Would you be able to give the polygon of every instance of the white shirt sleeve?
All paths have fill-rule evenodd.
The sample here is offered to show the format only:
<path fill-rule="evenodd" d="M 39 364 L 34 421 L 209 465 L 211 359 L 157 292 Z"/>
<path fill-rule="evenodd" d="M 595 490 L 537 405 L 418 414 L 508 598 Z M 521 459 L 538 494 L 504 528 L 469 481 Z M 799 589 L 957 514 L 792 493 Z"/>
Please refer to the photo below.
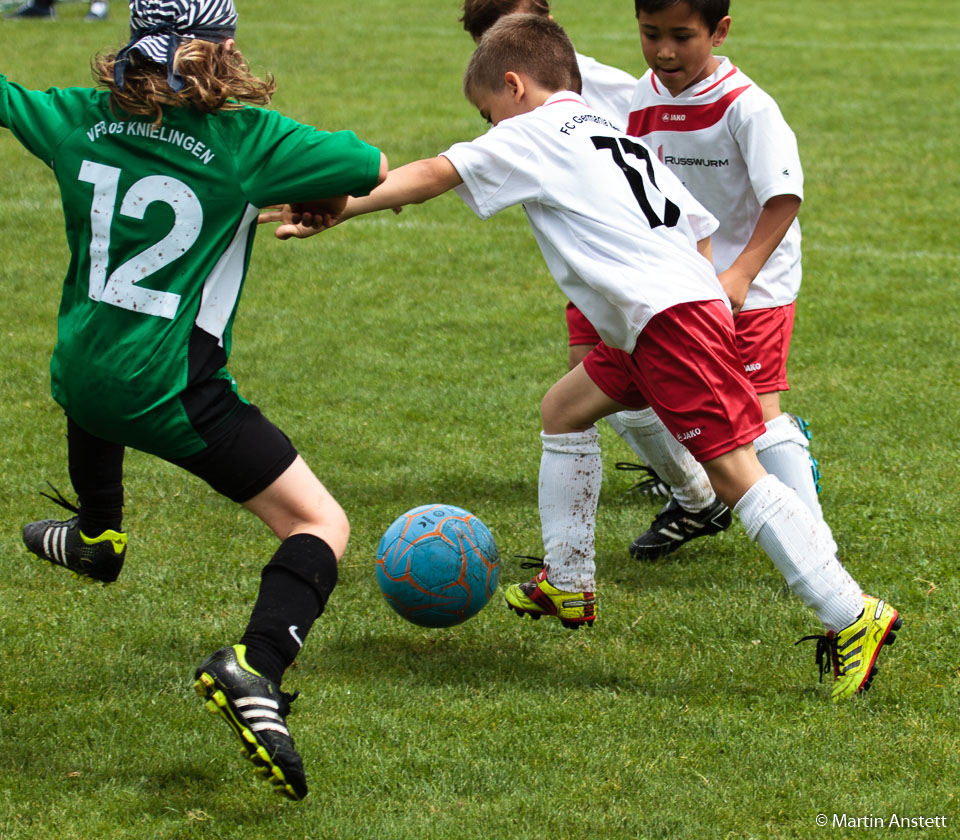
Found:
<path fill-rule="evenodd" d="M 511 120 L 505 120 L 474 141 L 457 143 L 441 154 L 452 163 L 464 183 L 454 190 L 481 219 L 486 219 L 508 207 L 538 199 L 541 194 L 541 178 L 536 147 L 518 125 L 510 126 Z"/>
<path fill-rule="evenodd" d="M 758 202 L 761 206 L 774 196 L 788 194 L 803 198 L 803 177 L 796 136 L 784 119 L 774 101 L 770 99 L 767 106 L 754 111 L 736 127 L 734 134 L 746 164 L 748 175 Z"/>

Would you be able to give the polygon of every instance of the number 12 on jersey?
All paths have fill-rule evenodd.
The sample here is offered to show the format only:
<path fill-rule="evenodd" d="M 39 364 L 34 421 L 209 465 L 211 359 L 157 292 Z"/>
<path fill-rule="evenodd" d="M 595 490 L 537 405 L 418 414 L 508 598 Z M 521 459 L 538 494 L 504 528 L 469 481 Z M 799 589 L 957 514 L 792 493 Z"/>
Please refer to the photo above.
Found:
<path fill-rule="evenodd" d="M 654 192 L 660 192 L 656 184 L 654 170 L 648 148 L 625 137 L 616 138 L 608 136 L 595 136 L 590 139 L 597 150 L 608 150 L 616 163 L 624 174 L 641 209 L 646 217 L 651 228 L 655 228 L 659 226 L 674 227 L 680 219 L 680 208 L 664 196 L 665 205 L 663 218 L 658 217 L 647 196 L 647 189 L 644 179 L 644 171 Z M 624 153 L 632 155 L 645 163 L 643 170 L 636 169 L 625 160 Z"/>
<path fill-rule="evenodd" d="M 124 195 L 119 207 L 120 216 L 143 220 L 150 204 L 159 201 L 169 206 L 174 211 L 173 227 L 162 239 L 121 264 L 108 275 L 109 248 L 122 169 L 84 160 L 77 179 L 94 185 L 90 217 L 91 224 L 89 294 L 91 299 L 143 314 L 171 319 L 175 316 L 180 300 L 180 294 L 150 289 L 139 285 L 141 281 L 186 253 L 199 236 L 203 218 L 202 207 L 196 195 L 186 184 L 170 176 L 154 175 L 142 178 L 133 184 Z"/>

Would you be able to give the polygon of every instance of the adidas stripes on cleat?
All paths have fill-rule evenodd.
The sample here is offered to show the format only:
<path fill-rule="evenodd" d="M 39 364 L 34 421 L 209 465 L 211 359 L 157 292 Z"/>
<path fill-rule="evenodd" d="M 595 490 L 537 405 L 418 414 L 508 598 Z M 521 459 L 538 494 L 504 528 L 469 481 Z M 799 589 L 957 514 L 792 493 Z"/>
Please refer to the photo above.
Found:
<path fill-rule="evenodd" d="M 297 696 L 282 692 L 274 682 L 253 670 L 245 660 L 246 647 L 242 644 L 220 649 L 207 658 L 196 671 L 194 688 L 200 697 L 206 700 L 206 709 L 223 718 L 240 739 L 245 756 L 255 765 L 255 772 L 269 780 L 277 792 L 293 800 L 303 799 L 308 792 L 303 765 L 286 725 L 291 703 Z"/>
<path fill-rule="evenodd" d="M 644 474 L 625 492 L 638 494 L 644 496 L 670 498 L 671 494 L 670 488 L 660 477 L 653 468 L 646 465 L 628 462 L 616 462 L 615 468 L 622 471 L 638 471 Z"/>
<path fill-rule="evenodd" d="M 654 519 L 649 529 L 638 536 L 630 546 L 629 552 L 632 557 L 639 560 L 652 560 L 672 553 L 691 540 L 721 532 L 729 528 L 732 522 L 732 512 L 719 498 L 702 511 L 688 512 L 672 498 L 661 510 Z"/>
<path fill-rule="evenodd" d="M 36 5 L 33 0 L 29 0 L 18 7 L 16 11 L 5 16 L 6 19 L 16 20 L 29 19 L 43 19 L 56 20 L 56 12 L 52 4 L 44 7 Z"/>
<path fill-rule="evenodd" d="M 547 581 L 547 571 L 545 567 L 538 575 L 529 581 L 509 586 L 504 594 L 509 608 L 521 616 L 530 615 L 532 619 L 537 620 L 543 615 L 553 616 L 558 618 L 563 626 L 575 630 L 584 624 L 591 628 L 596 618 L 596 595 L 592 592 L 569 592 L 558 590 Z"/>
<path fill-rule="evenodd" d="M 23 528 L 23 540 L 29 551 L 52 564 L 66 568 L 78 579 L 100 582 L 106 584 L 116 580 L 124 564 L 127 542 L 127 534 L 108 530 L 95 537 L 89 537 L 80 531 L 77 516 L 66 521 L 46 520 L 29 523 Z"/>
<path fill-rule="evenodd" d="M 823 673 L 832 668 L 835 680 L 831 695 L 834 702 L 850 698 L 869 689 L 878 670 L 875 663 L 883 645 L 892 645 L 896 639 L 896 633 L 903 625 L 897 611 L 883 600 L 870 596 L 864 596 L 865 608 L 859 618 L 847 627 L 838 632 L 804 637 L 794 644 L 809 640 L 817 640 L 816 656 L 822 682 Z"/>

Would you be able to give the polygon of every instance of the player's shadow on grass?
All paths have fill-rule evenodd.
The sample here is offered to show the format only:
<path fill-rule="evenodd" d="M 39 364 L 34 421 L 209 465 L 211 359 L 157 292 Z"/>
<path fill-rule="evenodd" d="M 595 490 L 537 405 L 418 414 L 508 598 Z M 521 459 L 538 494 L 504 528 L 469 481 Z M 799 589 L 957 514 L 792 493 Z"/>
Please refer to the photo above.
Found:
<path fill-rule="evenodd" d="M 436 689 L 440 698 L 445 690 L 482 696 L 503 692 L 554 695 L 560 687 L 567 696 L 581 696 L 614 694 L 710 705 L 715 703 L 719 692 L 728 695 L 733 703 L 790 695 L 798 698 L 825 695 L 826 685 L 817 684 L 815 669 L 807 669 L 803 662 L 791 666 L 792 677 L 774 685 L 755 681 L 745 672 L 742 679 L 719 686 L 711 665 L 669 673 L 648 665 L 641 649 L 630 666 L 595 656 L 596 643 L 564 637 L 558 633 L 556 638 L 511 650 L 482 643 L 453 644 L 448 640 L 412 639 L 402 635 L 387 634 L 325 647 L 327 652 L 317 673 L 335 680 L 338 671 L 346 681 L 379 679 L 428 691 Z"/>
<path fill-rule="evenodd" d="M 701 696 L 706 704 L 715 701 L 718 686 L 709 669 L 680 676 L 667 674 L 645 667 L 642 651 L 638 651 L 634 668 L 625 668 L 600 659 L 589 649 L 594 645 L 562 637 L 512 650 L 478 642 L 456 643 L 446 637 L 433 640 L 396 634 L 384 634 L 327 645 L 322 665 L 316 665 L 316 674 L 326 679 L 349 682 L 379 679 L 402 685 L 411 684 L 423 689 L 467 690 L 481 696 L 502 690 L 555 693 L 559 686 L 572 696 L 611 692 L 655 698 L 682 698 L 685 702 Z M 820 689 L 815 680 L 808 684 L 801 678 L 794 684 L 786 683 L 774 687 L 748 684 L 723 688 L 742 697 L 755 696 L 759 699 L 770 693 L 804 695 L 817 693 Z M 305 662 L 300 671 L 303 677 L 313 677 L 314 666 Z"/>
<path fill-rule="evenodd" d="M 675 693 L 676 689 L 665 684 L 654 675 L 644 675 L 640 658 L 636 673 L 617 671 L 597 660 L 587 649 L 588 638 L 580 642 L 561 634 L 557 632 L 534 644 L 503 645 L 503 638 L 461 640 L 438 629 L 436 638 L 412 636 L 397 632 L 327 643 L 322 663 L 316 664 L 316 672 L 332 679 L 339 672 L 343 681 L 378 679 L 438 688 L 464 688 L 487 692 L 493 686 L 525 686 L 553 691 L 561 683 L 569 691 L 614 690 L 661 696 Z M 303 662 L 300 673 L 305 677 L 314 670 L 314 663 Z M 545 660 L 550 662 L 550 668 L 542 667 Z M 577 634 L 586 635 L 591 631 L 581 630 Z"/>

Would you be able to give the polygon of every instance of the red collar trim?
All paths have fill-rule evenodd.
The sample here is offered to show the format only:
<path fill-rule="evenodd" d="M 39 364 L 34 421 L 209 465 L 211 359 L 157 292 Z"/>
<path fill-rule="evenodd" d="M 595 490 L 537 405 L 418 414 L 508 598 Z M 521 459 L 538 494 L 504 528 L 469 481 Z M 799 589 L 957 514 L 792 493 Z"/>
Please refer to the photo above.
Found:
<path fill-rule="evenodd" d="M 737 67 L 732 66 L 730 71 L 720 79 L 713 84 L 694 95 L 696 96 L 700 96 L 705 94 L 720 85 L 725 81 L 738 72 Z"/>

